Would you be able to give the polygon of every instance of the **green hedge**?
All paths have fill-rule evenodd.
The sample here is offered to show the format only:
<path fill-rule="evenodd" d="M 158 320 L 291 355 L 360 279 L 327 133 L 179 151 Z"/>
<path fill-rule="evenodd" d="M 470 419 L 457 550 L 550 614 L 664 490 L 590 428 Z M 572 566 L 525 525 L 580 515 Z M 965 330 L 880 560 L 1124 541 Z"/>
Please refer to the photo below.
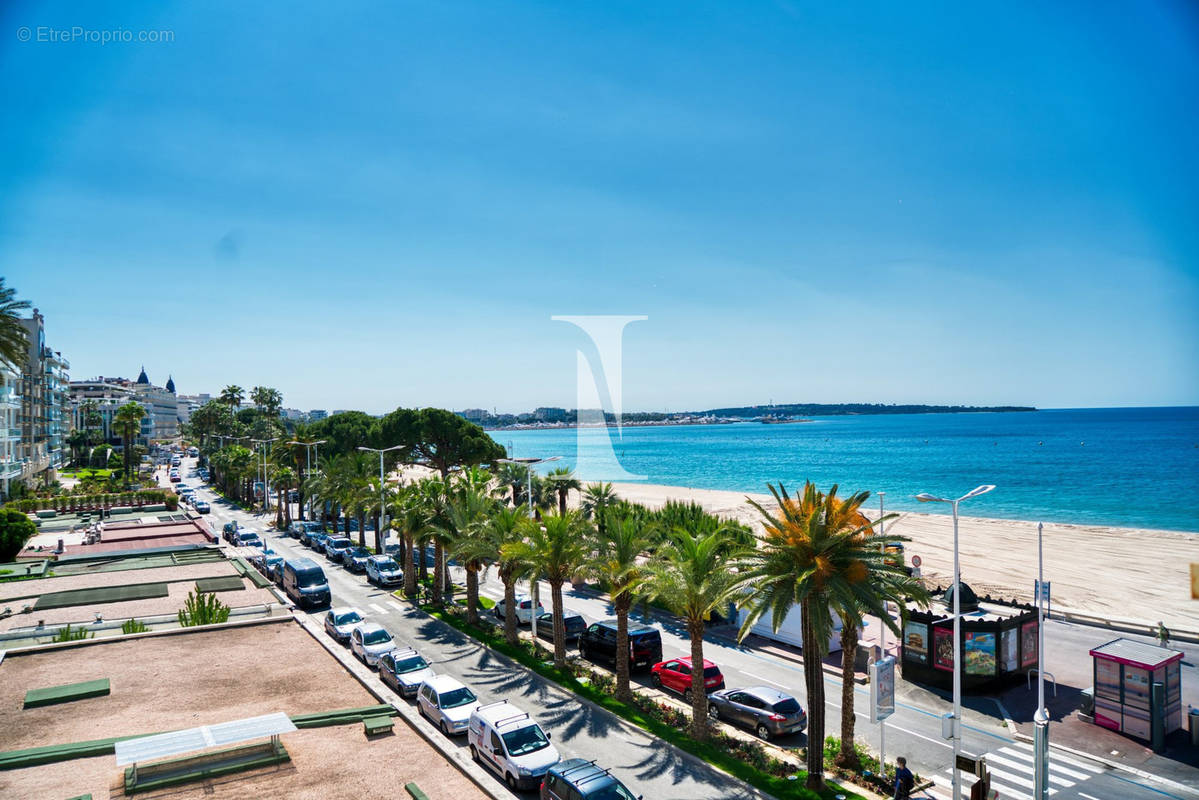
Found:
<path fill-rule="evenodd" d="M 96 511 L 117 506 L 142 506 L 158 504 L 165 504 L 170 511 L 177 511 L 179 499 L 172 491 L 157 489 L 112 493 L 59 495 L 51 497 L 34 497 L 10 502 L 5 506 L 26 513 L 31 513 L 41 510 L 53 510 L 67 513 Z"/>

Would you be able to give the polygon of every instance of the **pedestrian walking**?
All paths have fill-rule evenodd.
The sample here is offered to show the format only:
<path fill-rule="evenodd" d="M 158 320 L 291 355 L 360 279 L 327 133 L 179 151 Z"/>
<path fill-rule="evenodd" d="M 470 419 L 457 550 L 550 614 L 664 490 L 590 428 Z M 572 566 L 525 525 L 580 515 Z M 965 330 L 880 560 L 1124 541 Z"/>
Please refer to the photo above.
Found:
<path fill-rule="evenodd" d="M 900 757 L 896 759 L 896 765 L 893 800 L 908 800 L 910 797 L 915 785 L 914 774 L 906 767 L 906 758 Z"/>
<path fill-rule="evenodd" d="M 1161 647 L 1169 647 L 1170 632 L 1164 625 L 1164 621 L 1159 621 L 1156 634 Z"/>

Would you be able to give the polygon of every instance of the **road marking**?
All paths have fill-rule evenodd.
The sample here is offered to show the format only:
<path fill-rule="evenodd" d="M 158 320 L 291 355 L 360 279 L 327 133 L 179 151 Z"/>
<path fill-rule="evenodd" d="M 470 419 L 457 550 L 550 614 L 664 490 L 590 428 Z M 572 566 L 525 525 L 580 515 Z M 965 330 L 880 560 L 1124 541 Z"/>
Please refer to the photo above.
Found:
<path fill-rule="evenodd" d="M 377 613 L 386 613 L 386 610 L 380 606 L 372 603 L 367 606 Z"/>
<path fill-rule="evenodd" d="M 1085 793 L 1081 792 L 1078 792 L 1079 796 L 1088 800 L 1098 800 L 1100 799 Z"/>
<path fill-rule="evenodd" d="M 402 612 L 406 610 L 399 602 L 392 600 L 387 602 L 396 610 Z"/>
<path fill-rule="evenodd" d="M 1004 747 L 993 753 L 989 753 L 988 757 L 1000 758 L 999 753 L 1006 754 L 1018 759 L 1023 763 L 1013 765 L 1025 769 L 1035 769 L 1035 751 L 1019 751 L 1011 747 Z M 1061 762 L 1065 760 L 1055 754 L 1051 754 L 1049 759 L 1050 767 L 1050 779 L 1055 780 L 1054 773 L 1059 772 L 1078 780 L 1086 780 L 1091 776 L 1085 772 L 1079 772 L 1062 766 Z M 1085 768 L 1090 769 L 1092 774 L 1098 774 L 1099 769 Z M 1073 785 L 1073 782 L 1064 782 L 1068 785 Z"/>
<path fill-rule="evenodd" d="M 785 685 L 759 675 L 743 670 L 741 670 L 742 674 L 749 676 L 758 680 L 764 681 L 778 687 L 786 689 Z"/>

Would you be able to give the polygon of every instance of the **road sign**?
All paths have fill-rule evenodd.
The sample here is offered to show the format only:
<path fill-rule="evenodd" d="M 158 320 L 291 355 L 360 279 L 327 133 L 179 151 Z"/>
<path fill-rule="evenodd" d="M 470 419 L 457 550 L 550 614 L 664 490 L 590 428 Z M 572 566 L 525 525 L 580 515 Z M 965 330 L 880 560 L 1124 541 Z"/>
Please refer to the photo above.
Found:
<path fill-rule="evenodd" d="M 986 759 L 985 755 L 974 757 L 960 753 L 956 758 L 956 765 L 957 769 L 974 775 L 982 779 L 986 774 Z"/>
<path fill-rule="evenodd" d="M 877 660 L 869 666 L 870 690 L 870 722 L 878 723 L 892 715 L 895 709 L 895 659 L 890 655 Z"/>
<path fill-rule="evenodd" d="M 911 560 L 912 566 L 917 567 L 922 566 L 922 558 L 918 555 L 913 555 Z"/>
<path fill-rule="evenodd" d="M 1041 602 L 1043 593 L 1043 599 L 1046 605 L 1050 605 L 1051 589 L 1051 581 L 1040 581 L 1034 580 L 1034 602 Z"/>

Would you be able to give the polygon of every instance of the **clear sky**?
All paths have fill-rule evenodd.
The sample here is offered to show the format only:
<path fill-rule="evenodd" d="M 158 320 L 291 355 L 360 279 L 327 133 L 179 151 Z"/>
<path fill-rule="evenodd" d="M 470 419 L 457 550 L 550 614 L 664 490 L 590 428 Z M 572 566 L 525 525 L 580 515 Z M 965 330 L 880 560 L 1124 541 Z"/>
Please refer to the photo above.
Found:
<path fill-rule="evenodd" d="M 136 374 L 143 362 L 155 383 L 172 373 L 181 392 L 217 391 L 227 383 L 279 387 L 288 406 L 387 410 L 401 404 L 518 409 L 575 403 L 576 350 L 584 336 L 552 314 L 646 314 L 625 334 L 624 408 L 642 411 L 775 402 L 1021 403 L 1040 407 L 1199 404 L 1199 11 L 1193 3 L 574 3 L 9 3 L 0 6 L 0 273 L 47 316 L 48 342 L 71 359 L 73 378 Z M 86 30 L 171 31 L 170 43 L 45 41 L 73 25 Z"/>

